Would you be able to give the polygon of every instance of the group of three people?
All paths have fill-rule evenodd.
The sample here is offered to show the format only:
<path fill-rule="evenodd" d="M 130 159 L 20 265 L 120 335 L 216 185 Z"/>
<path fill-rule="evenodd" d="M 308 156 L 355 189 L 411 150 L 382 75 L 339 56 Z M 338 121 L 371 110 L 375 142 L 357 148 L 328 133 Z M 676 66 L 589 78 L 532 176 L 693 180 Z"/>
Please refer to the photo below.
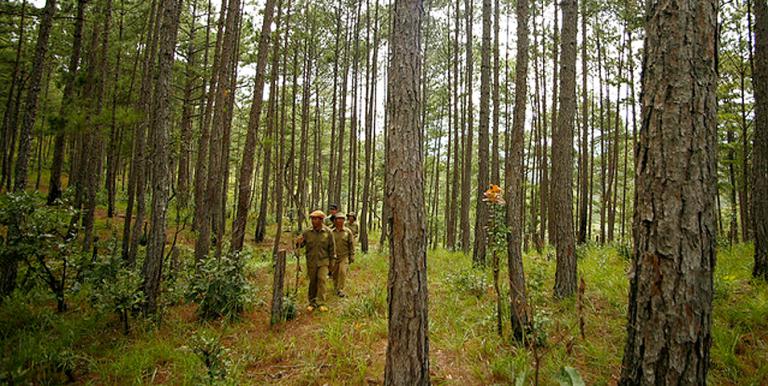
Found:
<path fill-rule="evenodd" d="M 309 281 L 308 296 L 309 304 L 307 309 L 310 313 L 316 308 L 322 312 L 327 311 L 326 300 L 326 281 L 328 277 L 332 277 L 336 294 L 340 297 L 346 297 L 345 289 L 347 269 L 349 265 L 354 262 L 358 226 L 355 212 L 350 212 L 345 216 L 339 213 L 337 205 L 330 205 L 328 217 L 320 210 L 314 211 L 309 215 L 312 227 L 304 231 L 295 241 L 298 248 L 304 247 L 306 252 L 306 264 Z"/>

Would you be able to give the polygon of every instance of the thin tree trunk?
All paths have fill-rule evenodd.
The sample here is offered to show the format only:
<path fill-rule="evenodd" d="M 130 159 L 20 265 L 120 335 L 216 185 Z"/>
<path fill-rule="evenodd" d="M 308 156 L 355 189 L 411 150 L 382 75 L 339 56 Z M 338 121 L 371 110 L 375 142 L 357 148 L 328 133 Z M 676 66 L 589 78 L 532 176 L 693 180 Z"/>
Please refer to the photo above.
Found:
<path fill-rule="evenodd" d="M 84 20 L 84 13 L 86 0 L 78 0 L 73 36 L 72 50 L 67 70 L 67 75 L 62 97 L 62 101 L 60 109 L 59 116 L 63 118 L 67 113 L 67 109 L 71 106 L 71 102 L 75 91 L 75 81 L 77 77 L 82 45 L 82 35 Z M 47 199 L 47 203 L 50 205 L 60 198 L 62 193 L 61 176 L 64 161 L 65 139 L 64 127 L 57 127 L 54 142 L 54 149 L 50 175 L 49 188 Z"/>
<path fill-rule="evenodd" d="M 472 0 L 465 0 L 466 47 L 466 75 L 465 79 L 466 83 L 465 96 L 466 94 L 465 113 L 467 118 L 464 127 L 465 132 L 464 139 L 464 152 L 462 180 L 461 209 L 460 219 L 461 239 L 462 249 L 465 254 L 468 254 L 470 247 L 470 201 L 472 165 L 472 151 L 473 119 L 472 96 L 473 50 L 473 36 L 472 32 L 473 22 L 473 9 Z"/>
<path fill-rule="evenodd" d="M 14 150 L 14 144 L 12 139 L 15 135 L 17 124 L 19 106 L 21 105 L 20 99 L 24 81 L 22 66 L 20 65 L 23 45 L 24 41 L 26 6 L 27 2 L 23 0 L 21 7 L 20 18 L 13 70 L 6 103 L 6 107 L 3 116 L 2 139 L 2 176 L 0 176 L 0 190 L 5 184 L 6 179 L 10 180 L 11 166 Z M 13 276 L 15 281 L 15 270 Z"/>
<path fill-rule="evenodd" d="M 573 132 L 575 124 L 576 95 L 575 88 L 576 37 L 577 31 L 577 0 L 572 0 L 563 1 L 562 59 L 560 63 L 560 84 L 558 124 L 556 129 L 553 128 L 553 168 L 552 177 L 557 183 L 553 185 L 554 223 L 557 258 L 557 267 L 555 277 L 555 297 L 562 298 L 571 296 L 576 292 L 577 278 L 576 259 L 574 241 L 573 216 L 573 188 L 572 172 L 573 166 Z"/>
<path fill-rule="evenodd" d="M 161 4 L 162 14 L 161 25 L 159 30 L 161 38 L 159 42 L 156 82 L 153 103 L 153 117 L 150 128 L 152 144 L 152 211 L 150 229 L 147 248 L 147 255 L 144 261 L 142 289 L 145 295 L 144 311 L 149 314 L 154 314 L 157 310 L 157 298 L 159 293 L 163 262 L 165 241 L 165 228 L 170 182 L 169 175 L 170 157 L 167 149 L 171 127 L 171 107 L 169 101 L 172 94 L 172 73 L 177 33 L 179 22 L 180 0 L 163 0 Z M 239 0 L 231 0 L 235 3 Z"/>
<path fill-rule="evenodd" d="M 475 232 L 475 242 L 473 252 L 473 263 L 480 266 L 484 266 L 487 241 L 488 206 L 483 200 L 483 194 L 488 187 L 489 171 L 489 151 L 490 95 L 491 81 L 490 77 L 491 55 L 491 29 L 492 9 L 491 0 L 483 0 L 482 13 L 483 24 L 482 35 L 481 62 L 480 113 L 480 123 L 478 133 L 478 169 L 476 203 Z"/>
<path fill-rule="evenodd" d="M 264 144 L 264 158 L 262 178 L 262 188 L 260 198 L 260 205 L 254 237 L 254 241 L 258 243 L 264 240 L 266 229 L 266 218 L 267 210 L 269 181 L 272 163 L 271 159 L 273 135 L 274 135 L 274 118 L 276 107 L 276 101 L 278 96 L 277 83 L 277 79 L 279 67 L 279 54 L 280 46 L 279 31 L 281 27 L 282 7 L 282 0 L 280 0 L 278 5 L 277 16 L 275 21 L 276 29 L 273 33 L 274 35 L 274 40 L 270 73 L 270 87 L 269 104 L 267 110 L 265 139 Z M 242 227 L 244 232 L 245 222 L 247 216 L 247 212 L 243 211 Z M 233 251 L 237 244 L 233 234 Z M 243 170 L 241 170 L 241 182 L 244 176 Z M 265 43 L 265 49 L 269 48 Z M 245 158 L 243 164 L 247 161 Z"/>
<path fill-rule="evenodd" d="M 588 102 L 588 89 L 587 81 L 588 77 L 587 32 L 587 10 L 586 1 L 583 0 L 581 10 L 581 30 L 582 44 L 581 49 L 582 63 L 582 107 L 580 159 L 580 167 L 579 171 L 580 183 L 579 224 L 578 243 L 582 244 L 587 242 L 587 228 L 592 224 L 588 224 L 588 207 L 591 203 L 591 199 L 589 187 L 589 177 L 588 168 L 591 168 L 590 161 L 588 154 L 589 141 L 588 122 L 589 113 Z"/>
<path fill-rule="evenodd" d="M 129 179 L 129 199 L 126 214 L 123 241 L 123 255 L 128 267 L 133 267 L 135 263 L 139 241 L 139 235 L 142 230 L 144 223 L 145 191 L 146 177 L 146 149 L 147 119 L 145 118 L 135 127 L 131 175 Z M 142 80 L 140 88 L 139 108 L 145 117 L 149 116 L 152 92 L 151 82 L 154 71 L 153 62 L 155 61 L 160 21 L 159 16 L 160 5 L 153 1 L 150 11 L 150 21 L 148 25 L 151 32 L 147 36 L 147 47 L 145 51 Z M 136 206 L 136 219 L 132 231 L 130 226 L 132 205 L 131 197 L 135 194 Z M 131 188 L 130 178 L 134 179 L 133 188 Z"/>
<path fill-rule="evenodd" d="M 194 73 L 194 69 L 196 65 L 197 48 L 195 44 L 197 27 L 197 0 L 192 0 L 191 19 L 188 35 L 188 40 L 186 54 L 187 60 L 185 68 L 185 83 L 182 104 L 182 109 L 180 127 L 180 142 L 178 166 L 177 186 L 176 190 L 178 198 L 178 206 L 181 210 L 187 207 L 189 199 L 189 185 L 191 149 L 192 139 L 193 91 L 196 86 L 198 78 Z"/>
<path fill-rule="evenodd" d="M 37 39 L 29 80 L 29 85 L 26 97 L 24 112 L 19 140 L 19 145 L 15 172 L 14 191 L 22 191 L 26 188 L 28 168 L 32 136 L 32 130 L 35 124 L 35 120 L 37 112 L 38 97 L 45 68 L 48 51 L 48 43 L 54 15 L 56 10 L 56 0 L 47 0 L 43 12 L 38 31 Z"/>
<path fill-rule="evenodd" d="M 507 236 L 508 273 L 509 273 L 511 321 L 512 335 L 518 340 L 522 340 L 529 323 L 526 291 L 521 246 L 524 223 L 522 214 L 523 157 L 525 116 L 526 116 L 528 65 L 529 55 L 528 18 L 529 4 L 528 0 L 518 0 L 516 6 L 517 30 L 517 42 L 515 74 L 515 103 L 511 135 L 510 150 L 505 160 L 505 174 L 507 207 L 506 218 L 511 231 Z"/>
<path fill-rule="evenodd" d="M 369 212 L 372 212 L 370 202 L 371 201 L 372 175 L 374 171 L 373 147 L 374 143 L 373 137 L 374 131 L 374 116 L 376 97 L 376 89 L 378 69 L 378 56 L 379 34 L 378 28 L 379 18 L 379 5 L 378 0 L 375 1 L 373 43 L 373 52 L 371 58 L 372 63 L 369 80 L 370 86 L 370 93 L 368 97 L 368 111 L 366 115 L 365 156 L 365 169 L 362 210 L 360 214 L 361 222 L 360 220 L 359 240 L 361 251 L 365 253 L 369 252 L 368 228 L 372 219 Z"/>
<path fill-rule="evenodd" d="M 752 214 L 755 244 L 753 276 L 768 281 L 768 3 L 764 0 L 756 0 L 755 7 L 755 45 L 753 81 L 755 96 L 754 138 L 752 172 Z"/>

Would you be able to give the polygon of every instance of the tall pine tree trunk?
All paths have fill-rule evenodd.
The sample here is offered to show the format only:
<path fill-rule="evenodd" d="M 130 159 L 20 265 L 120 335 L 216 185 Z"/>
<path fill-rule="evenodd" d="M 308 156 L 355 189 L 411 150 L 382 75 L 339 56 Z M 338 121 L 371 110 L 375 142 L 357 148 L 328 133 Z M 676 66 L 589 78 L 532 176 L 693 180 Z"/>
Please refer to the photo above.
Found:
<path fill-rule="evenodd" d="M 627 334 L 620 385 L 655 384 L 706 384 L 710 358 L 713 286 L 717 237 L 715 206 L 717 187 L 716 56 L 717 1 L 712 0 L 695 2 L 675 0 L 662 3 L 649 3 L 646 13 L 642 85 L 642 121 L 636 161 L 636 199 L 633 225 L 634 243 L 630 285 Z"/>
<path fill-rule="evenodd" d="M 576 95 L 575 88 L 575 72 L 577 21 L 577 0 L 566 0 L 562 2 L 563 16 L 562 43 L 562 58 L 560 62 L 560 85 L 558 122 L 557 127 L 553 129 L 553 169 L 552 173 L 553 181 L 557 181 L 553 186 L 553 204 L 555 217 L 551 219 L 554 224 L 557 258 L 557 266 L 555 278 L 555 296 L 561 298 L 570 296 L 575 293 L 577 285 L 577 276 L 573 221 L 573 175 L 573 134 L 575 123 Z"/>
<path fill-rule="evenodd" d="M 480 109 L 480 123 L 478 133 L 478 165 L 475 228 L 475 242 L 473 252 L 473 261 L 475 265 L 485 265 L 485 257 L 487 241 L 488 206 L 483 200 L 483 194 L 488 187 L 489 171 L 489 151 L 490 95 L 491 37 L 491 27 L 492 9 L 491 0 L 483 0 L 482 12 L 483 26 L 482 31 L 481 64 Z"/>
<path fill-rule="evenodd" d="M 755 263 L 752 276 L 768 281 L 768 2 L 764 0 L 755 0 L 755 45 L 753 83 L 755 94 L 755 129 L 753 150 L 752 181 L 752 216 L 754 228 L 755 252 Z"/>
<path fill-rule="evenodd" d="M 529 322 L 521 246 L 524 223 L 522 212 L 523 196 L 523 161 L 524 133 L 527 99 L 527 76 L 529 53 L 528 20 L 529 0 L 518 0 L 516 7 L 517 29 L 517 43 L 515 75 L 515 104 L 511 134 L 510 149 L 505 161 L 505 173 L 507 208 L 506 219 L 511 231 L 507 236 L 508 274 L 509 272 L 512 335 L 517 339 L 522 340 Z"/>
<path fill-rule="evenodd" d="M 61 105 L 59 115 L 62 118 L 67 114 L 67 110 L 71 105 L 71 101 L 75 92 L 76 81 L 80 59 L 82 44 L 82 35 L 84 20 L 84 15 L 86 0 L 78 0 L 73 36 L 72 50 L 67 70 L 67 76 L 63 92 Z M 62 120 L 62 127 L 56 127 L 56 133 L 54 141 L 53 158 L 51 166 L 47 204 L 52 204 L 61 197 L 62 191 L 61 180 L 61 176 L 64 160 L 65 141 L 64 124 Z"/>
<path fill-rule="evenodd" d="M 39 27 L 29 80 L 29 85 L 26 97 L 24 112 L 19 140 L 19 145 L 15 172 L 14 191 L 22 191 L 26 188 L 28 168 L 32 136 L 32 130 L 35 124 L 37 111 L 38 97 L 41 87 L 41 83 L 46 65 L 46 61 L 49 45 L 48 43 L 54 15 L 56 10 L 56 0 L 47 0 L 43 12 Z M 9 152 L 13 152 L 12 146 Z"/>
<path fill-rule="evenodd" d="M 386 188 L 387 196 L 391 210 L 388 221 L 392 228 L 390 243 L 391 259 L 388 282 L 388 340 L 384 381 L 384 385 L 429 385 L 428 302 L 426 260 L 426 223 L 423 215 L 425 208 L 423 192 L 424 184 L 422 154 L 419 150 L 419 134 L 421 54 L 420 48 L 421 0 L 396 0 L 394 8 L 394 26 L 390 40 L 393 44 L 388 84 L 390 127 L 388 150 L 392 153 L 387 162 L 388 179 Z"/>

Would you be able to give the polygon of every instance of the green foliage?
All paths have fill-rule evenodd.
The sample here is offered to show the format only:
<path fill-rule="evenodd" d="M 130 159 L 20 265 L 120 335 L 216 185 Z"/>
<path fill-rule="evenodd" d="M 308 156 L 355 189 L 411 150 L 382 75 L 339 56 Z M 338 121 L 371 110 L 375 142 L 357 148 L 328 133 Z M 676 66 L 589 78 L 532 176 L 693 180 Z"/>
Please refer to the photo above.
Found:
<path fill-rule="evenodd" d="M 472 268 L 470 269 L 460 270 L 453 272 L 448 272 L 445 276 L 445 282 L 449 283 L 455 290 L 461 293 L 472 295 L 478 298 L 482 297 L 487 292 L 488 285 L 485 270 L 478 268 Z"/>
<path fill-rule="evenodd" d="M 57 313 L 47 305 L 50 301 L 50 294 L 38 289 L 34 289 L 28 293 L 16 292 L 6 299 L 0 308 L 0 352 L 4 353 L 0 358 L 0 384 L 60 384 L 75 381 L 79 374 L 87 373 L 93 361 L 91 354 L 77 346 L 103 328 L 99 319 L 87 314 L 78 315 L 71 313 Z"/>
<path fill-rule="evenodd" d="M 212 333 L 206 331 L 202 331 L 192 337 L 191 342 L 192 350 L 202 362 L 207 370 L 208 384 L 214 384 L 216 380 L 225 379 L 227 375 L 227 370 L 231 365 L 231 361 L 229 358 L 229 350 L 223 346 L 220 337 Z"/>
<path fill-rule="evenodd" d="M 28 269 L 28 275 L 33 274 L 47 284 L 50 290 L 56 295 L 60 312 L 65 309 L 64 295 L 67 288 L 67 269 L 71 262 L 71 256 L 76 255 L 72 245 L 73 238 L 68 234 L 69 222 L 74 212 L 71 208 L 64 206 L 46 206 L 42 198 L 25 192 L 7 193 L 0 197 L 0 229 L 5 237 L 0 236 L 0 264 L 7 265 L 25 262 Z"/>
<path fill-rule="evenodd" d="M 568 366 L 562 368 L 560 376 L 558 379 L 559 384 L 562 386 L 584 386 L 585 382 L 575 368 Z"/>
<path fill-rule="evenodd" d="M 386 296 L 386 292 L 384 288 L 377 287 L 368 292 L 349 299 L 349 304 L 344 311 L 343 316 L 346 318 L 354 320 L 382 318 L 386 315 L 387 305 Z"/>
<path fill-rule="evenodd" d="M 243 260 L 245 256 L 234 257 L 227 255 L 217 259 L 210 258 L 204 261 L 198 268 L 198 275 L 191 283 L 189 296 L 198 303 L 198 315 L 204 319 L 213 319 L 222 317 L 232 319 L 237 318 L 244 308 L 245 304 L 250 301 L 249 296 L 251 288 L 243 272 Z"/>
<path fill-rule="evenodd" d="M 89 280 L 93 288 L 93 301 L 97 308 L 116 312 L 123 327 L 123 331 L 126 335 L 129 330 L 128 320 L 130 315 L 139 311 L 144 300 L 144 295 L 140 288 L 142 281 L 141 277 L 135 270 L 125 267 L 122 260 L 116 255 L 97 258 L 89 271 Z"/>

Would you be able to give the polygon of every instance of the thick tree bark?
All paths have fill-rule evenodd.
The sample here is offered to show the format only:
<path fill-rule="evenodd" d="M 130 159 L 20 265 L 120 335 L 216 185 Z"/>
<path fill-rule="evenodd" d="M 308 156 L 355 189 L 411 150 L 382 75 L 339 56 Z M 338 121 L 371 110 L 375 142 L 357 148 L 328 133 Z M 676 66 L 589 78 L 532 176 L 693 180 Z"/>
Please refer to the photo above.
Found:
<path fill-rule="evenodd" d="M 19 140 L 19 145 L 15 172 L 14 191 L 22 191 L 26 188 L 28 168 L 32 136 L 32 130 L 35 124 L 37 111 L 38 97 L 41 87 L 41 83 L 46 65 L 46 59 L 48 52 L 48 43 L 54 15 L 56 10 L 56 0 L 47 0 L 43 12 L 38 31 L 37 39 L 29 80 L 29 85 L 26 97 L 24 112 Z M 11 148 L 11 155 L 14 148 Z"/>
<path fill-rule="evenodd" d="M 518 0 L 516 7 L 517 29 L 517 42 L 515 74 L 515 107 L 511 132 L 510 150 L 507 154 L 505 162 L 505 172 L 507 211 L 506 215 L 507 223 L 511 230 L 507 236 L 508 271 L 509 275 L 512 335 L 517 339 L 522 340 L 529 322 L 521 246 L 524 223 L 522 212 L 522 203 L 524 129 L 528 94 L 527 90 L 528 64 L 529 55 L 528 18 L 529 0 Z"/>
<path fill-rule="evenodd" d="M 386 188 L 391 214 L 388 220 L 392 227 L 390 242 L 391 260 L 388 283 L 388 303 L 389 309 L 388 340 L 384 384 L 389 385 L 429 385 L 428 305 L 426 259 L 426 226 L 423 214 L 425 207 L 423 192 L 424 183 L 422 155 L 419 150 L 420 76 L 421 57 L 420 40 L 421 0 L 397 0 L 394 7 L 394 27 L 392 31 L 392 61 L 389 68 L 388 91 L 391 103 L 388 110 L 391 130 L 388 137 L 390 156 L 387 163 L 388 182 Z"/>
<path fill-rule="evenodd" d="M 642 125 L 636 155 L 636 200 L 633 224 L 634 244 L 629 296 L 627 335 L 620 385 L 655 384 L 706 384 L 711 338 L 713 283 L 716 249 L 715 199 L 717 188 L 716 56 L 716 34 L 718 2 L 714 0 L 692 2 L 676 0 L 662 3 L 649 2 L 646 11 L 642 85 Z"/>
<path fill-rule="evenodd" d="M 753 233 L 755 242 L 755 263 L 752 276 L 768 281 L 768 2 L 764 0 L 755 0 L 755 45 L 753 83 L 755 98 L 755 128 L 753 149 L 752 190 L 752 217 L 754 229 Z"/>
<path fill-rule="evenodd" d="M 576 291 L 577 283 L 576 254 L 575 255 L 573 220 L 573 134 L 575 123 L 576 95 L 575 88 L 575 75 L 577 20 L 577 0 L 567 0 L 562 2 L 563 16 L 562 43 L 562 58 L 560 62 L 560 83 L 558 123 L 557 128 L 553 128 L 553 168 L 552 173 L 553 181 L 557 181 L 552 187 L 554 212 L 555 216 L 552 220 L 554 226 L 557 257 L 557 266 L 555 278 L 555 296 L 561 298 L 573 295 Z"/>

